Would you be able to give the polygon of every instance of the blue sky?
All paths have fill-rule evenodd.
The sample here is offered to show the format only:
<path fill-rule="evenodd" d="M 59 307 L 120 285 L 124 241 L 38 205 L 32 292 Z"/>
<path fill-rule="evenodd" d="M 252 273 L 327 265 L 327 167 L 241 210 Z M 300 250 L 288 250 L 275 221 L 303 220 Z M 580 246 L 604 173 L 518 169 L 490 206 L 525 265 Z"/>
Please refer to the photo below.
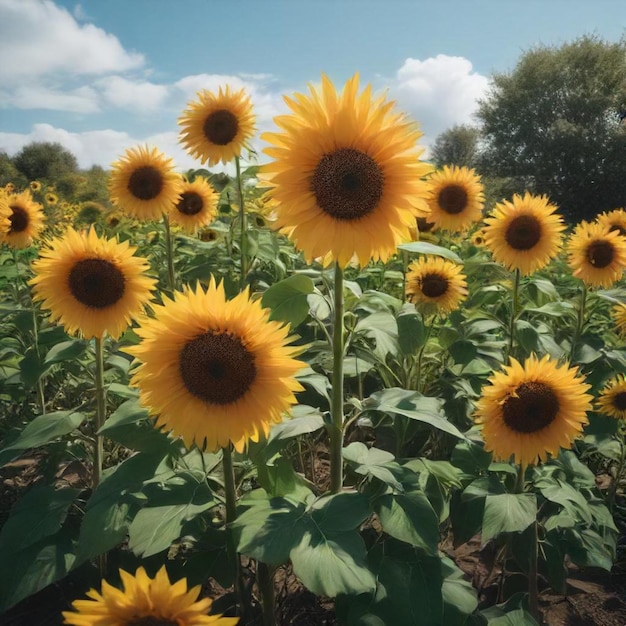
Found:
<path fill-rule="evenodd" d="M 248 89 L 255 105 L 260 131 L 272 129 L 272 118 L 285 110 L 281 95 L 304 90 L 325 72 L 339 85 L 358 70 L 364 83 L 371 82 L 376 89 L 384 89 L 421 125 L 425 147 L 441 132 L 455 123 L 471 123 L 477 100 L 487 92 L 492 72 L 509 72 L 523 52 L 537 45 L 559 45 L 589 33 L 609 41 L 618 41 L 626 32 L 626 13 L 620 0 L 83 0 L 0 0 L 0 145 L 0 149 L 12 154 L 31 141 L 58 141 L 74 152 L 84 168 L 96 163 L 106 167 L 127 148 L 140 143 L 156 145 L 172 156 L 182 169 L 196 165 L 177 144 L 177 118 L 198 90 L 227 84 Z"/>

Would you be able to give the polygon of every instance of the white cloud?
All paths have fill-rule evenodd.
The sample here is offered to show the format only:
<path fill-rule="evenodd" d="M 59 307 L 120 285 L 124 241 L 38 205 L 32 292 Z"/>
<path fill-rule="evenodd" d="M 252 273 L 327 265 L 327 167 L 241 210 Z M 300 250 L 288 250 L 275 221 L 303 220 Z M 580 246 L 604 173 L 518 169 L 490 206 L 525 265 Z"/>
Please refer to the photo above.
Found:
<path fill-rule="evenodd" d="M 60 110 L 75 113 L 95 113 L 99 111 L 99 107 L 95 90 L 88 86 L 84 86 L 69 90 L 60 90 L 56 88 L 49 88 L 41 84 L 25 84 L 16 86 L 12 90 L 0 91 L 0 99 L 5 107 L 12 107 L 20 109 Z"/>
<path fill-rule="evenodd" d="M 116 107 L 136 111 L 147 112 L 156 110 L 162 106 L 168 95 L 168 87 L 150 82 L 133 80 L 118 76 L 109 76 L 98 80 L 93 84 L 100 89 L 105 101 Z"/>

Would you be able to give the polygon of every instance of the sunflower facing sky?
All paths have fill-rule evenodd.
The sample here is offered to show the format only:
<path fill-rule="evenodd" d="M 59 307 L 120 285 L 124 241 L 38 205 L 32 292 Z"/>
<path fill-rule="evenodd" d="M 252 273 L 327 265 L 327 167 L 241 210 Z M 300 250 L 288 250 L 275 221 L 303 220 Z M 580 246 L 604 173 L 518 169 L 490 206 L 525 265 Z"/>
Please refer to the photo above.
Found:
<path fill-rule="evenodd" d="M 283 98 L 293 113 L 273 119 L 282 132 L 263 133 L 262 138 L 271 145 L 263 151 L 274 160 L 261 167 L 261 177 L 271 188 L 269 194 L 276 202 L 276 226 L 289 236 L 308 261 L 321 257 L 336 261 L 341 266 L 346 266 L 354 255 L 363 266 L 371 259 L 386 259 L 395 252 L 398 243 L 409 240 L 409 229 L 415 226 L 415 218 L 429 216 L 427 200 L 430 184 L 422 179 L 433 170 L 430 165 L 419 160 L 422 150 L 415 145 L 421 134 L 416 124 L 394 109 L 394 102 L 386 100 L 384 96 L 373 98 L 370 85 L 358 94 L 358 73 L 347 82 L 342 93 L 337 93 L 331 81 L 323 74 L 320 91 L 310 86 L 310 95 L 301 94 Z"/>
<path fill-rule="evenodd" d="M 431 211 L 428 219 L 435 227 L 455 232 L 467 230 L 470 226 L 481 219 L 484 202 L 484 189 L 479 175 L 472 169 L 466 167 L 450 166 L 445 165 L 442 169 L 435 172 L 429 179 L 432 185 L 432 191 L 429 201 Z"/>
<path fill-rule="evenodd" d="M 99 237 L 93 228 L 87 233 L 79 232 L 70 227 L 63 236 L 51 241 L 48 248 L 40 251 L 40 258 L 33 262 L 34 277 L 30 281 L 34 288 L 34 299 L 42 301 L 42 308 L 50 311 L 51 321 L 59 321 L 69 333 L 80 332 L 85 338 L 102 337 L 106 331 L 116 340 L 134 319 L 141 314 L 150 297 L 156 281 L 146 275 L 150 264 L 144 259 L 134 256 L 135 248 L 124 242 Z"/>
<path fill-rule="evenodd" d="M 174 583 L 170 582 L 165 566 L 162 566 L 153 578 L 150 578 L 143 567 L 139 567 L 134 575 L 119 569 L 123 589 L 118 589 L 103 580 L 100 592 L 92 588 L 87 594 L 88 599 L 74 601 L 72 605 L 74 610 L 63 612 L 64 624 L 76 626 L 233 626 L 238 623 L 239 618 L 224 617 L 220 615 L 207 615 L 213 602 L 209 597 L 198 600 L 200 585 L 189 589 L 185 578 Z"/>
<path fill-rule="evenodd" d="M 406 293 L 409 300 L 417 305 L 424 304 L 433 304 L 439 313 L 448 313 L 458 308 L 460 304 L 466 297 L 468 293 L 466 280 L 461 267 L 441 257 L 422 258 L 413 262 L 409 267 L 406 278 Z"/>
<path fill-rule="evenodd" d="M 217 203 L 219 199 L 219 195 L 203 177 L 199 176 L 192 182 L 183 181 L 180 191 L 180 195 L 170 215 L 170 221 L 180 225 L 186 232 L 193 234 L 197 229 L 212 223 L 217 213 Z"/>
<path fill-rule="evenodd" d="M 623 271 L 626 266 L 626 238 L 622 237 L 617 230 L 608 230 L 605 224 L 582 222 L 576 226 L 567 243 L 568 261 L 574 275 L 584 282 L 588 286 L 607 288 L 621 278 Z"/>
<path fill-rule="evenodd" d="M 559 365 L 547 355 L 540 359 L 532 354 L 523 364 L 512 358 L 510 365 L 504 367 L 504 371 L 495 373 L 483 389 L 475 411 L 477 423 L 482 424 L 482 432 L 486 450 L 492 451 L 496 459 L 507 461 L 513 456 L 516 463 L 535 464 L 539 460 L 546 461 L 548 454 L 556 456 L 561 448 L 570 448 L 572 442 L 581 432 L 588 420 L 586 413 L 592 409 L 592 396 L 586 392 L 591 388 L 579 374 L 577 368 L 569 367 L 566 363 Z"/>
<path fill-rule="evenodd" d="M 127 214 L 141 220 L 159 220 L 163 214 L 169 213 L 177 200 L 181 185 L 181 176 L 175 172 L 172 159 L 163 154 L 155 147 L 144 146 L 128 149 L 119 161 L 113 162 L 109 183 L 109 189 L 112 202 Z"/>
<path fill-rule="evenodd" d="M 10 222 L 8 229 L 2 229 L 1 241 L 14 248 L 25 248 L 30 246 L 39 235 L 44 226 L 44 216 L 42 206 L 33 200 L 29 189 L 17 194 L 0 194 L 0 203 L 5 207 L 3 212 Z"/>
<path fill-rule="evenodd" d="M 256 130 L 255 124 L 256 120 L 250 98 L 244 89 L 237 91 L 231 91 L 230 86 L 220 87 L 217 94 L 206 90 L 198 92 L 196 101 L 189 102 L 178 122 L 181 127 L 180 142 L 191 156 L 198 159 L 203 164 L 208 162 L 209 167 L 221 162 L 226 163 L 241 155 L 243 149 L 249 147 L 249 142 Z"/>
<path fill-rule="evenodd" d="M 596 219 L 596 221 L 604 226 L 609 230 L 618 232 L 622 236 L 626 236 L 626 212 L 622 207 L 611 211 L 600 214 Z"/>
<path fill-rule="evenodd" d="M 562 217 L 556 213 L 557 207 L 549 203 L 547 196 L 535 196 L 527 193 L 523 196 L 515 194 L 510 202 L 506 200 L 495 205 L 493 215 L 485 219 L 485 244 L 491 252 L 495 260 L 511 270 L 518 269 L 522 275 L 529 275 L 546 266 L 559 252 L 562 237 L 561 233 L 565 228 Z"/>
<path fill-rule="evenodd" d="M 626 376 L 622 374 L 608 381 L 601 393 L 597 403 L 599 412 L 610 417 L 621 419 L 626 419 Z"/>
<path fill-rule="evenodd" d="M 298 347 L 289 347 L 288 327 L 269 319 L 269 310 L 262 308 L 260 301 L 251 301 L 247 290 L 230 300 L 226 299 L 223 283 L 217 285 L 212 278 L 207 291 L 199 286 L 175 293 L 173 300 L 164 297 L 164 305 L 154 306 L 155 318 L 142 318 L 140 327 L 136 331 L 141 339 L 139 344 L 125 350 L 140 362 L 130 382 L 139 388 L 141 401 L 156 417 L 156 424 L 182 438 L 188 447 L 195 443 L 210 450 L 228 446 L 231 441 L 237 451 L 243 451 L 248 440 L 257 441 L 261 433 L 267 435 L 271 424 L 281 421 L 283 414 L 297 401 L 293 393 L 302 389 L 294 376 L 305 364 L 293 358 L 301 351 Z"/>

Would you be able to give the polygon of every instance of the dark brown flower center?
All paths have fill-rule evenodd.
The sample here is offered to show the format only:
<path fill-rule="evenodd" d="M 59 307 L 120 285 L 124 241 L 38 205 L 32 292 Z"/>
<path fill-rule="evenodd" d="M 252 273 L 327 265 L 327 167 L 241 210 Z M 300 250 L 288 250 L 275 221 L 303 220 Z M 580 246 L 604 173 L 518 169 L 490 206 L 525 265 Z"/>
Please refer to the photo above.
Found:
<path fill-rule="evenodd" d="M 448 185 L 440 190 L 438 196 L 438 205 L 446 213 L 454 215 L 462 213 L 467 207 L 468 196 L 466 190 L 461 186 L 452 184 L 454 185 Z"/>
<path fill-rule="evenodd" d="M 419 232 L 428 232 L 432 230 L 435 225 L 434 222 L 429 222 L 426 218 L 420 217 L 416 219 L 416 224 Z"/>
<path fill-rule="evenodd" d="M 216 231 L 212 230 L 208 230 L 208 231 L 201 232 L 200 237 L 201 240 L 207 242 L 214 241 L 217 239 L 217 235 Z"/>
<path fill-rule="evenodd" d="M 613 398 L 613 404 L 615 408 L 622 411 L 626 409 L 626 391 L 622 391 L 615 394 Z"/>
<path fill-rule="evenodd" d="M 508 395 L 502 406 L 503 418 L 506 425 L 515 432 L 527 434 L 539 431 L 551 424 L 557 416 L 559 409 L 558 399 L 551 387 L 541 382 L 526 382 L 521 384 L 516 388 L 515 395 Z"/>
<path fill-rule="evenodd" d="M 594 267 L 602 269 L 610 265 L 614 258 L 615 250 L 611 242 L 604 240 L 598 240 L 590 243 L 586 251 L 586 257 L 589 263 Z"/>
<path fill-rule="evenodd" d="M 108 221 L 109 225 L 109 226 L 114 227 L 118 226 L 120 222 L 119 218 L 115 217 L 110 217 Z"/>
<path fill-rule="evenodd" d="M 10 208 L 12 213 L 9 217 L 10 224 L 9 233 L 16 233 L 23 232 L 28 227 L 29 223 L 29 216 L 27 212 L 21 206 L 15 205 L 11 205 Z"/>
<path fill-rule="evenodd" d="M 203 131 L 205 136 L 211 143 L 223 146 L 229 144 L 236 137 L 239 127 L 238 117 L 230 111 L 225 109 L 221 109 L 213 112 L 206 119 L 203 126 Z"/>
<path fill-rule="evenodd" d="M 127 187 L 130 193 L 140 200 L 151 200 L 157 197 L 163 188 L 164 182 L 162 174 L 158 169 L 152 166 L 143 166 L 134 170 L 130 176 Z"/>
<path fill-rule="evenodd" d="M 125 290 L 125 279 L 123 273 L 112 263 L 106 260 L 94 258 L 77 261 L 70 272 L 68 282 L 71 293 L 79 302 L 89 307 L 100 309 L 115 305 L 123 297 Z"/>
<path fill-rule="evenodd" d="M 626 228 L 625 228 L 620 224 L 612 224 L 609 229 L 610 232 L 617 232 L 622 236 L 626 236 Z"/>
<path fill-rule="evenodd" d="M 143 616 L 145 617 L 132 618 L 131 621 L 126 622 L 126 626 L 177 626 L 179 622 L 152 616 Z"/>
<path fill-rule="evenodd" d="M 540 241 L 542 233 L 542 228 L 538 219 L 531 215 L 522 215 L 513 219 L 507 228 L 505 234 L 505 239 L 508 245 L 513 249 L 522 251 L 531 249 Z"/>
<path fill-rule="evenodd" d="M 421 278 L 421 290 L 424 295 L 431 298 L 435 298 L 445 294 L 448 289 L 449 283 L 446 278 L 438 274 L 427 274 Z"/>
<path fill-rule="evenodd" d="M 201 196 L 195 192 L 183 192 L 176 206 L 177 210 L 184 215 L 196 215 L 202 211 L 203 207 L 203 200 Z"/>
<path fill-rule="evenodd" d="M 209 331 L 189 341 L 183 348 L 180 355 L 180 370 L 183 381 L 188 391 L 208 404 L 226 405 L 233 403 L 246 394 L 256 377 L 256 369 L 254 357 L 245 347 L 239 337 L 226 332 L 217 333 Z"/>
<path fill-rule="evenodd" d="M 311 188 L 321 209 L 335 219 L 351 221 L 365 217 L 376 209 L 383 194 L 384 182 L 383 173 L 375 160 L 363 152 L 350 148 L 341 148 L 323 156 L 319 161 L 311 179 Z"/>

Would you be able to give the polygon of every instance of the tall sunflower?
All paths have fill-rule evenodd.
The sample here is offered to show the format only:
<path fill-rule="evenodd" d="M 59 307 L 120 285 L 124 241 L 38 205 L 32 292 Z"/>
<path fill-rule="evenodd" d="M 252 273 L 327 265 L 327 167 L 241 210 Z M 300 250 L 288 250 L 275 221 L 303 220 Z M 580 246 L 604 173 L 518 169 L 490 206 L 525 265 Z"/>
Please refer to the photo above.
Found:
<path fill-rule="evenodd" d="M 622 237 L 618 231 L 611 231 L 603 224 L 582 222 L 576 226 L 567 243 L 568 263 L 573 270 L 573 274 L 589 286 L 596 286 L 609 287 L 621 277 L 626 264 L 626 238 Z"/>
<path fill-rule="evenodd" d="M 42 206 L 33 200 L 29 189 L 17 194 L 0 195 L 0 202 L 5 208 L 4 212 L 8 217 L 10 223 L 8 229 L 2 229 L 1 241 L 14 248 L 25 248 L 30 246 L 34 240 L 38 237 L 44 226 L 44 216 Z"/>
<path fill-rule="evenodd" d="M 605 415 L 619 419 L 626 419 L 626 376 L 622 374 L 610 380 L 605 386 L 598 399 L 598 408 L 599 412 Z"/>
<path fill-rule="evenodd" d="M 596 221 L 604 226 L 609 230 L 618 232 L 622 236 L 626 236 L 626 210 L 619 208 L 611 211 L 602 213 L 597 217 Z"/>
<path fill-rule="evenodd" d="M 120 207 L 125 213 L 141 220 L 157 220 L 164 214 L 169 213 L 176 202 L 179 194 L 181 183 L 181 176 L 175 172 L 172 159 L 166 156 L 155 147 L 151 148 L 146 146 L 128 149 L 119 161 L 113 163 L 109 183 L 109 189 L 112 202 Z"/>
<path fill-rule="evenodd" d="M 198 599 L 200 586 L 193 587 L 188 590 L 187 579 L 182 579 L 172 584 L 164 565 L 151 579 L 143 567 L 139 567 L 133 575 L 123 570 L 119 570 L 123 589 L 118 589 L 103 580 L 101 592 L 91 589 L 87 594 L 89 599 L 77 600 L 72 603 L 73 611 L 63 612 L 64 624 L 79 626 L 232 626 L 238 623 L 238 618 L 230 618 L 219 615 L 206 615 L 212 604 L 211 598 Z"/>
<path fill-rule="evenodd" d="M 435 306 L 438 312 L 447 313 L 457 309 L 468 293 L 465 277 L 460 266 L 440 257 L 428 258 L 423 257 L 413 262 L 409 267 L 406 278 L 406 291 L 408 299 L 418 305 L 423 304 L 430 304 Z"/>
<path fill-rule="evenodd" d="M 192 182 L 183 181 L 179 197 L 170 215 L 170 222 L 179 224 L 187 233 L 193 233 L 199 228 L 211 223 L 217 214 L 217 203 L 219 199 L 219 195 L 203 177 L 198 177 Z"/>
<path fill-rule="evenodd" d="M 238 451 L 243 451 L 248 440 L 257 441 L 261 433 L 268 434 L 270 425 L 281 420 L 283 414 L 296 401 L 294 393 L 302 388 L 293 376 L 304 364 L 292 358 L 299 352 L 299 348 L 289 347 L 288 328 L 275 321 L 269 321 L 269 311 L 261 307 L 260 301 L 250 301 L 247 290 L 226 301 L 223 283 L 217 285 L 212 278 L 206 292 L 200 287 L 175 293 L 173 301 L 166 298 L 163 306 L 155 306 L 155 319 L 143 318 L 137 333 L 141 339 L 139 345 L 125 349 L 140 362 L 130 382 L 139 388 L 141 401 L 156 417 L 156 424 L 182 437 L 188 448 L 194 442 L 199 446 L 214 450 L 232 443 Z"/>
<path fill-rule="evenodd" d="M 203 164 L 207 162 L 210 167 L 220 162 L 226 163 L 241 155 L 243 149 L 249 147 L 248 143 L 255 132 L 255 116 L 250 98 L 244 89 L 237 91 L 231 91 L 230 86 L 220 87 L 217 94 L 206 90 L 198 91 L 197 100 L 189 103 L 178 123 L 182 128 L 180 135 L 180 141 L 188 152 Z"/>
<path fill-rule="evenodd" d="M 611 312 L 611 316 L 615 325 L 615 328 L 620 336 L 626 337 L 626 304 L 622 303 L 618 303 L 613 307 Z"/>
<path fill-rule="evenodd" d="M 591 409 L 592 396 L 586 392 L 591 388 L 578 373 L 577 369 L 564 364 L 558 365 L 547 355 L 540 359 L 532 355 L 522 364 L 511 357 L 511 365 L 504 367 L 504 371 L 495 373 L 489 380 L 490 384 L 484 387 L 476 408 L 476 421 L 484 426 L 482 431 L 486 449 L 493 452 L 496 458 L 506 461 L 513 457 L 515 462 L 534 465 L 538 459 L 545 461 L 548 454 L 557 455 L 560 447 L 569 448 L 572 442 L 581 432 L 587 421 L 586 413 Z"/>
<path fill-rule="evenodd" d="M 506 200 L 495 205 L 493 215 L 485 219 L 485 244 L 491 252 L 496 261 L 503 264 L 510 270 L 519 269 L 522 275 L 529 275 L 544 267 L 558 254 L 562 238 L 561 234 L 565 227 L 561 216 L 556 213 L 557 207 L 549 203 L 548 198 L 544 196 L 534 196 L 527 193 L 523 196 L 515 194 L 510 202 Z"/>
<path fill-rule="evenodd" d="M 144 259 L 134 256 L 135 249 L 126 242 L 119 243 L 114 239 L 99 238 L 93 228 L 87 233 L 79 233 L 70 227 L 63 236 L 51 241 L 48 248 L 41 251 L 40 258 L 33 262 L 34 277 L 29 281 L 34 287 L 34 299 L 42 301 L 42 308 L 49 310 L 53 321 L 60 321 L 70 333 L 80 332 L 85 338 L 102 337 L 106 331 L 114 338 L 118 338 L 134 318 L 140 315 L 149 300 L 156 281 L 146 275 L 150 264 Z"/>
<path fill-rule="evenodd" d="M 338 94 L 330 80 L 323 75 L 320 94 L 311 85 L 310 95 L 298 94 L 285 100 L 293 114 L 275 118 L 275 123 L 284 132 L 261 135 L 271 146 L 263 151 L 275 160 L 261 167 L 262 177 L 271 188 L 268 193 L 276 202 L 276 226 L 288 235 L 309 261 L 320 256 L 334 259 L 341 266 L 346 266 L 355 254 L 360 264 L 367 264 L 371 258 L 385 260 L 394 253 L 398 243 L 409 240 L 409 229 L 415 226 L 415 218 L 429 215 L 427 199 L 430 184 L 422 179 L 431 171 L 431 166 L 419 160 L 422 150 L 415 145 L 421 135 L 418 126 L 393 109 L 394 103 L 382 97 L 372 98 L 370 86 L 358 95 L 358 74 L 347 82 L 342 94 Z"/>
<path fill-rule="evenodd" d="M 429 201 L 431 212 L 428 219 L 435 227 L 455 232 L 467 230 L 470 226 L 481 219 L 484 202 L 484 189 L 480 177 L 474 170 L 467 167 L 451 166 L 444 165 L 442 169 L 435 172 L 430 178 L 432 186 L 432 192 Z"/>

